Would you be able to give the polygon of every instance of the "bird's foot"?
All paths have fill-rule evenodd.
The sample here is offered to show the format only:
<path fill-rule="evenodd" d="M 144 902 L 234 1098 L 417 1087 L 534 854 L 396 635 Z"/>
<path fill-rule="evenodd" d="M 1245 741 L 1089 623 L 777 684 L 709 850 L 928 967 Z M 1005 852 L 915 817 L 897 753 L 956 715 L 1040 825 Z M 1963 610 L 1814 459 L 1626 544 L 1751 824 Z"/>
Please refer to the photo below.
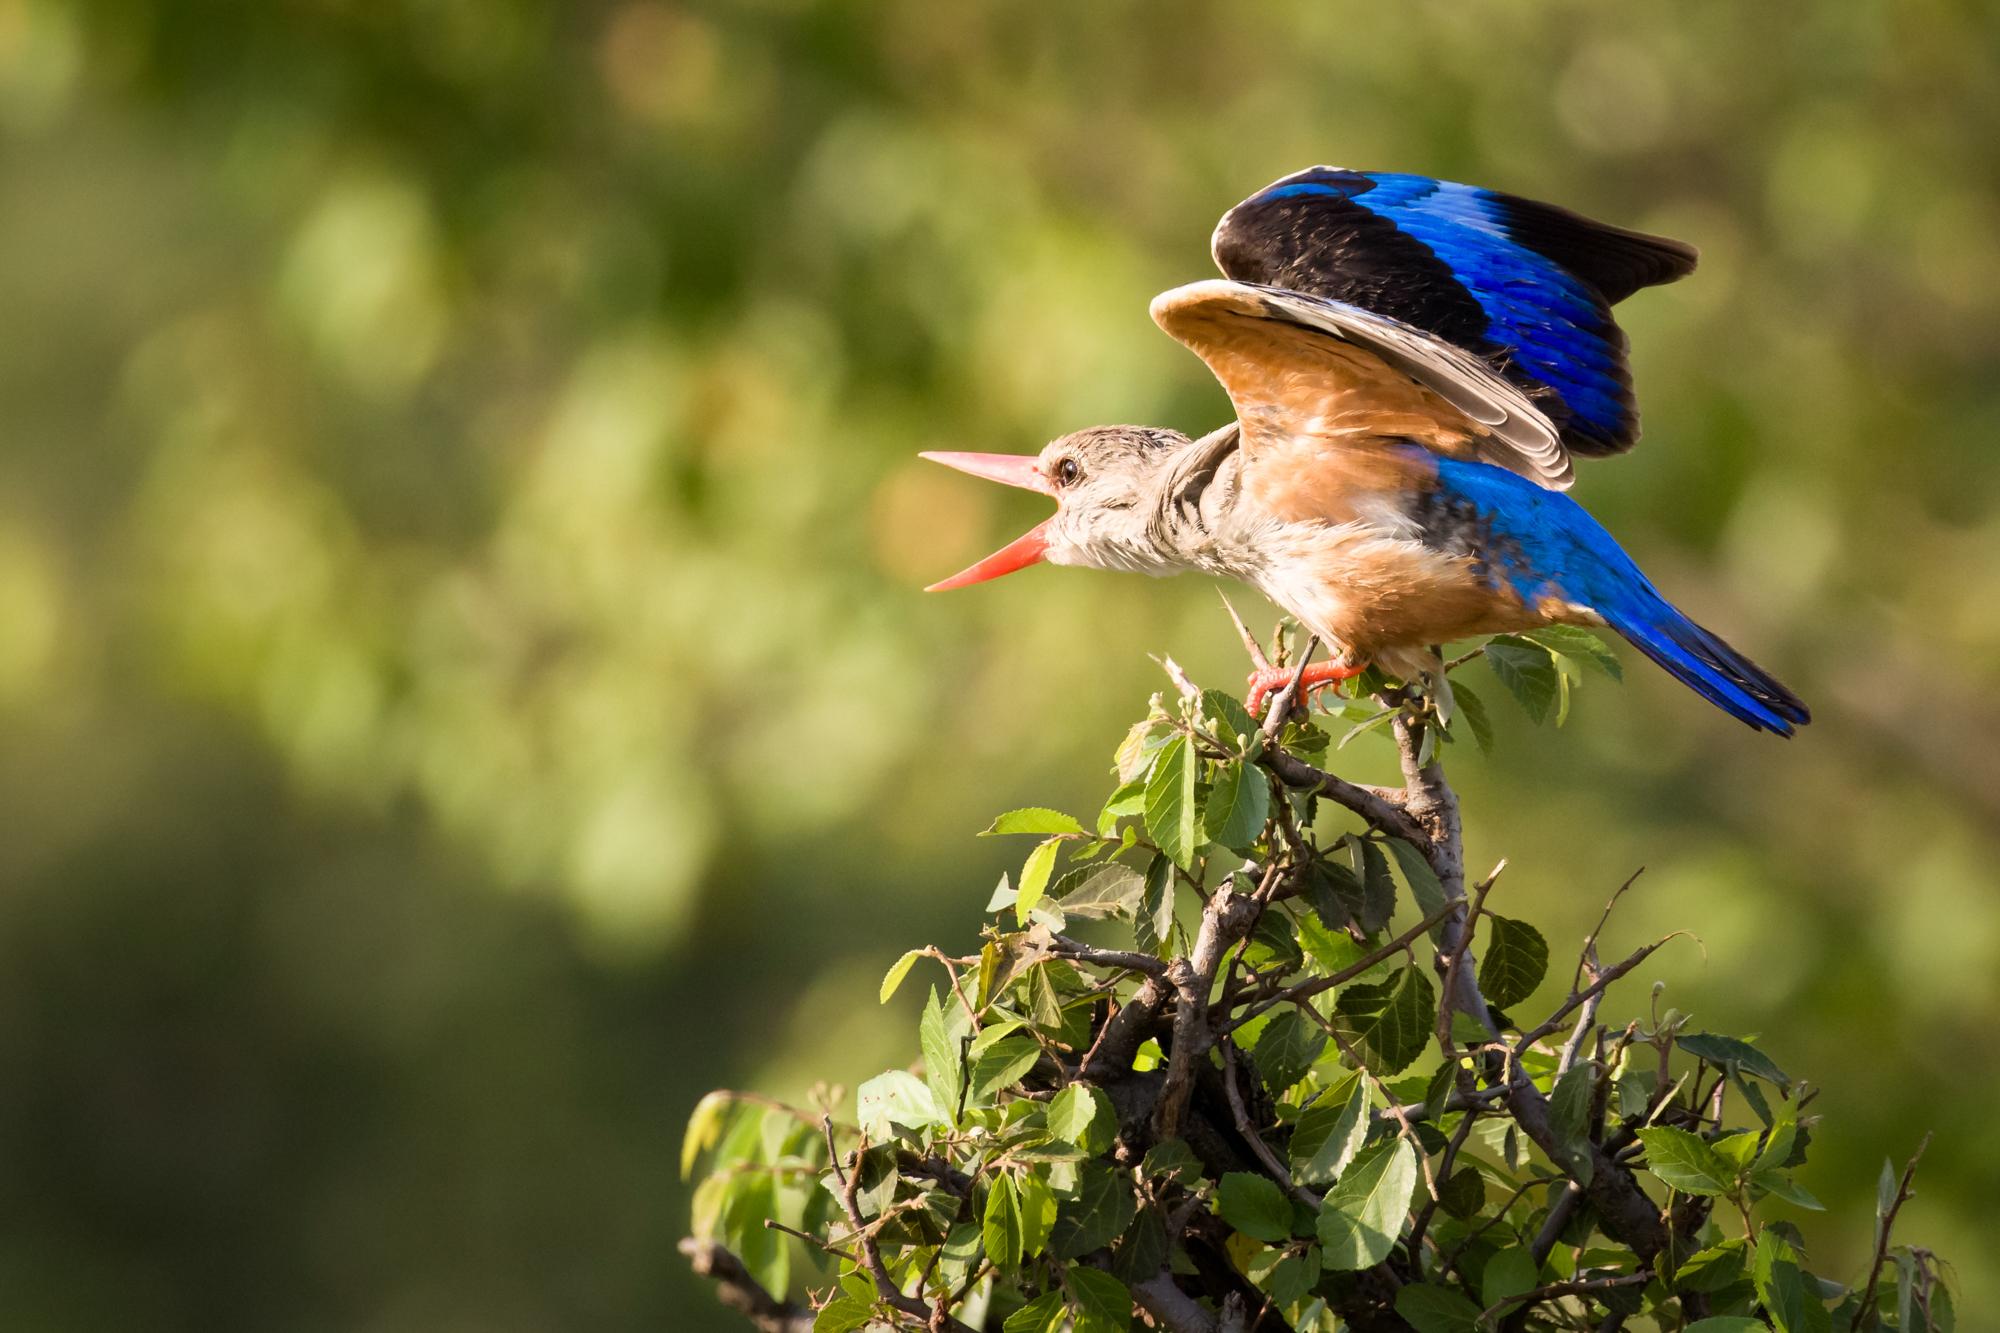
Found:
<path fill-rule="evenodd" d="M 1300 673 L 1297 668 L 1279 668 L 1265 667 L 1251 674 L 1249 678 L 1248 710 L 1253 717 L 1261 716 L 1267 698 L 1282 691 Z M 1336 661 L 1310 663 L 1304 668 L 1295 699 L 1295 703 L 1304 703 L 1313 690 L 1361 674 L 1366 665 L 1349 665 Z"/>

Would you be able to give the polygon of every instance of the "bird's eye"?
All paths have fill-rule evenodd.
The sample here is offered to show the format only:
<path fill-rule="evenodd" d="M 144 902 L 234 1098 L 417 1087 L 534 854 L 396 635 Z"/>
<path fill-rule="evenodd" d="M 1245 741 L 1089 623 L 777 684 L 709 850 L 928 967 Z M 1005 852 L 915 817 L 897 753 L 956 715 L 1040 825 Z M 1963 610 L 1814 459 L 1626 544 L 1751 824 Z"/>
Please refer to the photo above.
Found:
<path fill-rule="evenodd" d="M 1081 474 L 1080 465 L 1072 458 L 1064 458 L 1058 462 L 1055 468 L 1055 480 L 1057 485 L 1066 487 L 1075 484 Z"/>

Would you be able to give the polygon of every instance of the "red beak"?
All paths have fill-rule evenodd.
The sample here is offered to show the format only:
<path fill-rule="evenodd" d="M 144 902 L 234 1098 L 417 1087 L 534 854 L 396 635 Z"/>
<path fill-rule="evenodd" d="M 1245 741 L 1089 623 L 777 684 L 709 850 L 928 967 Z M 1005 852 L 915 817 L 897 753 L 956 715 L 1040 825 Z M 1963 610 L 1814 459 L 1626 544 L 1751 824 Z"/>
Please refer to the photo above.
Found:
<path fill-rule="evenodd" d="M 1039 456 L 927 451 L 920 456 L 988 479 L 1054 496 L 1054 491 L 1038 471 Z M 948 590 L 996 578 L 1042 561 L 1049 546 L 1047 530 L 1053 520 L 1046 520 L 1015 541 L 958 574 L 925 589 L 929 591 Z"/>

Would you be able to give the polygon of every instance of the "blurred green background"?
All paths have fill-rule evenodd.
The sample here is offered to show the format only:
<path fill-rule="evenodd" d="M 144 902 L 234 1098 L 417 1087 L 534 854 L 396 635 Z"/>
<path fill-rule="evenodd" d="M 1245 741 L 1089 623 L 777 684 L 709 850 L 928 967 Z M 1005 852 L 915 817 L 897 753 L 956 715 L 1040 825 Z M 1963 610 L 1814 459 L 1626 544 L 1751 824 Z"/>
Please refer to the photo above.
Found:
<path fill-rule="evenodd" d="M 1244 667 L 1210 584 L 1042 569 L 951 596 L 917 592 L 1039 518 L 1038 502 L 912 460 L 926 446 L 1020 452 L 1102 420 L 1213 428 L 1228 410 L 1203 367 L 1145 317 L 1153 292 L 1210 274 L 1206 237 L 1222 209 L 1276 176 L 1316 162 L 1437 174 L 1535 196 L 1699 244 L 1699 274 L 1623 306 L 1649 429 L 1637 453 L 1584 468 L 1577 492 L 1679 602 L 1789 679 L 1818 717 L 1790 744 L 1748 733 L 1627 652 L 1629 685 L 1590 684 L 1565 730 L 1533 732 L 1505 700 L 1498 756 L 1454 755 L 1475 863 L 1511 860 L 1494 903 L 1574 945 L 1620 879 L 1647 867 L 1608 944 L 1691 927 L 1623 997 L 1636 1013 L 1654 976 L 1702 1027 L 1757 1034 L 1789 1071 L 1827 1085 L 1808 1186 L 1840 1216 L 1811 1230 L 1817 1271 L 1856 1277 L 1875 1170 L 1937 1130 L 1905 1235 L 1956 1261 L 1968 1326 L 2000 1300 L 1995 1030 L 2000 1013 L 2000 152 L 2000 9 L 1943 3 L 1047 3 L 814 0 L 0 0 L 0 1323 L 31 1330 L 734 1330 L 673 1249 L 687 1222 L 675 1159 L 687 1110 L 720 1083 L 793 1094 L 914 1058 L 913 991 L 878 1009 L 873 988 L 897 952 L 927 941 L 968 948 L 994 875 L 1025 850 L 969 837 L 1010 803 L 1095 808 L 1111 749 L 1163 679 L 1146 654 L 1172 652 L 1203 680 L 1233 684 Z"/>

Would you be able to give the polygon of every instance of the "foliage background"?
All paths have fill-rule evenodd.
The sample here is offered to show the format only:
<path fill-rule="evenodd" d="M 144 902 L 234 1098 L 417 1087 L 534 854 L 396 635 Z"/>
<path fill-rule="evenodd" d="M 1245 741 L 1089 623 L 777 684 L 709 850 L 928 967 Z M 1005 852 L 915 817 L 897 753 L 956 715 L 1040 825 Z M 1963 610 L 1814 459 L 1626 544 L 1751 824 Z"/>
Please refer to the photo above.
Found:
<path fill-rule="evenodd" d="M 1607 949 L 1680 925 L 1705 937 L 1661 955 L 1671 1000 L 1825 1085 L 1830 1128 L 1803 1183 L 1859 1220 L 1880 1158 L 1938 1130 L 1904 1235 L 1956 1259 L 1969 1321 L 1994 1303 L 2000 829 L 2000 160 L 1999 13 L 1947 3 L 1193 3 L 409 0 L 0 0 L 0 1137 L 0 1320 L 54 1330 L 733 1328 L 672 1252 L 687 1216 L 672 1157 L 693 1100 L 722 1083 L 788 1092 L 913 1059 L 914 1011 L 872 1000 L 885 964 L 925 940 L 960 948 L 1009 849 L 968 836 L 1009 803 L 1089 804 L 1121 726 L 1163 682 L 1144 653 L 1169 651 L 1217 680 L 1240 666 L 1210 586 L 1046 569 L 945 598 L 915 591 L 1034 521 L 1036 503 L 911 460 L 924 446 L 1022 451 L 1105 419 L 1212 428 L 1227 408 L 1200 365 L 1145 319 L 1151 293 L 1208 274 L 1206 234 L 1222 208 L 1279 174 L 1319 161 L 1471 179 L 1697 242 L 1701 272 L 1626 305 L 1648 432 L 1635 455 L 1586 468 L 1577 492 L 1681 603 L 1789 679 L 1819 716 L 1794 743 L 1753 736 L 1636 661 L 1626 689 L 1591 687 L 1560 734 L 1506 719 L 1497 758 L 1456 757 L 1474 868 L 1511 858 L 1496 908 L 1580 936 L 1619 879 L 1649 867 Z"/>

